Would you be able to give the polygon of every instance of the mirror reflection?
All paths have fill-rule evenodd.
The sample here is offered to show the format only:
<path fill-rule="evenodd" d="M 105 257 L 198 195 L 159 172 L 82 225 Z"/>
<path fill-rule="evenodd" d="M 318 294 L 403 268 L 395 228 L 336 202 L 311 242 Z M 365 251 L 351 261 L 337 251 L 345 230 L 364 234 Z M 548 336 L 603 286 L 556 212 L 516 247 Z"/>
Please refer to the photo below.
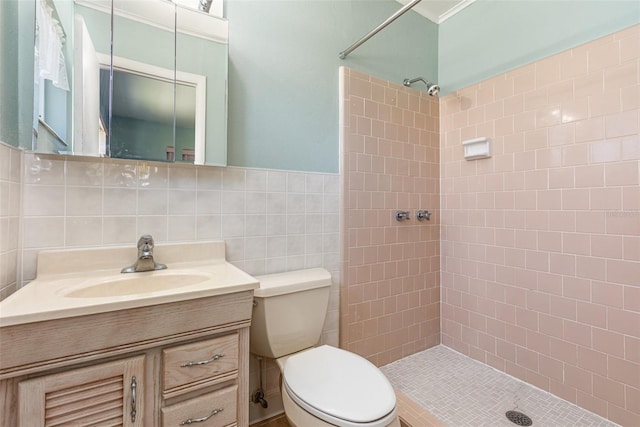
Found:
<path fill-rule="evenodd" d="M 175 139 L 174 127 L 173 82 L 134 74 L 114 69 L 111 115 L 110 122 L 108 122 L 110 156 L 117 158 L 144 159 L 170 161 L 174 160 Z M 110 70 L 101 70 L 100 77 L 101 93 L 108 92 L 110 81 Z M 101 110 L 109 105 L 109 98 L 101 97 Z M 191 132 L 191 142 L 190 146 L 193 150 L 193 132 Z"/>
<path fill-rule="evenodd" d="M 106 126 L 109 131 L 110 157 L 189 163 L 202 163 L 202 152 L 195 149 L 204 145 L 202 138 L 205 130 L 203 106 L 198 101 L 206 96 L 205 77 L 180 72 L 174 86 L 173 71 L 114 57 L 111 117 Z M 105 95 L 100 97 L 100 110 L 107 110 L 109 105 L 108 93 L 110 76 L 110 68 L 103 68 L 100 72 L 100 93 Z M 117 65 L 126 62 L 127 67 Z"/>
<path fill-rule="evenodd" d="M 144 1 L 154 10 L 131 10 L 131 15 L 124 15 L 114 9 L 118 2 L 114 3 L 112 62 L 101 64 L 107 72 L 101 71 L 101 76 L 106 74 L 106 79 L 101 77 L 101 85 L 105 82 L 107 90 L 110 84 L 109 73 L 113 67 L 111 90 L 111 99 L 101 96 L 101 105 L 111 105 L 111 118 L 108 124 L 108 134 L 110 157 L 145 159 L 144 155 L 152 156 L 146 160 L 167 161 L 165 152 L 167 145 L 175 151 L 174 107 L 175 53 L 175 4 L 166 1 L 149 3 Z M 160 91 L 154 94 L 148 90 L 154 88 Z M 192 138 L 190 147 L 195 149 L 195 143 Z M 153 16 L 153 23 L 148 21 Z M 146 13 L 141 16 L 135 13 Z M 169 158 L 173 161 L 175 156 Z"/>
<path fill-rule="evenodd" d="M 163 0 L 35 0 L 39 5 L 36 48 L 37 56 L 34 108 L 34 136 L 32 149 L 39 152 L 220 165 L 226 165 L 227 53 L 227 22 L 219 18 Z M 45 50 L 47 62 L 38 59 Z M 66 69 L 67 85 L 63 83 Z M 43 33 L 49 38 L 41 41 Z M 111 15 L 112 4 L 114 12 L 113 21 Z"/>
<path fill-rule="evenodd" d="M 69 37 L 72 33 L 73 21 L 73 2 L 54 0 L 48 1 L 36 0 L 36 16 L 34 58 L 34 119 L 33 124 L 34 148 L 40 151 L 65 153 L 70 151 L 69 141 L 72 125 L 70 114 L 72 110 L 71 86 L 73 82 L 73 43 L 69 41 Z"/>

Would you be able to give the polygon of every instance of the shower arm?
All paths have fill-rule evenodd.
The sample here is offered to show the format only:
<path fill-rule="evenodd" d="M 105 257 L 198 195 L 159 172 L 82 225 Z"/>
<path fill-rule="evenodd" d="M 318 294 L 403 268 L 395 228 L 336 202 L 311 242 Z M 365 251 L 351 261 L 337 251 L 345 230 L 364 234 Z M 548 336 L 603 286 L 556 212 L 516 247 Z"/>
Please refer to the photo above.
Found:
<path fill-rule="evenodd" d="M 404 86 L 409 87 L 414 83 L 420 81 L 427 85 L 427 93 L 431 96 L 436 96 L 438 95 L 440 91 L 440 87 L 435 83 L 427 81 L 425 78 L 421 77 L 416 77 L 418 78 L 410 79 L 404 79 L 403 84 Z"/>
<path fill-rule="evenodd" d="M 367 34 L 343 51 L 339 53 L 340 59 L 345 59 L 349 54 L 367 41 L 376 34 L 398 18 L 422 0 L 413 0 L 404 6 L 395 13 L 380 24 Z"/>
<path fill-rule="evenodd" d="M 412 79 L 406 79 L 403 81 L 403 85 L 409 87 L 414 83 L 420 81 L 421 81 L 427 85 L 432 84 L 420 76 L 416 78 Z"/>

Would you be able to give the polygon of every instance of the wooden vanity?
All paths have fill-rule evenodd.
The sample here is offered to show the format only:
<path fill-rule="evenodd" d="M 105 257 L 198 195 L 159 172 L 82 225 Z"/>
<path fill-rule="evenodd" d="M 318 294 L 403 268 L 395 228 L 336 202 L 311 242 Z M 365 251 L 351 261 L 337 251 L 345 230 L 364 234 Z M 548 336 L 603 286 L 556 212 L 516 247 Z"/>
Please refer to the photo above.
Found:
<path fill-rule="evenodd" d="M 195 424 L 201 426 L 248 426 L 249 330 L 255 281 L 228 292 L 224 290 L 201 296 L 116 310 L 95 312 L 45 320 L 1 325 L 0 334 L 0 427 L 73 425 L 86 426 L 175 426 Z"/>

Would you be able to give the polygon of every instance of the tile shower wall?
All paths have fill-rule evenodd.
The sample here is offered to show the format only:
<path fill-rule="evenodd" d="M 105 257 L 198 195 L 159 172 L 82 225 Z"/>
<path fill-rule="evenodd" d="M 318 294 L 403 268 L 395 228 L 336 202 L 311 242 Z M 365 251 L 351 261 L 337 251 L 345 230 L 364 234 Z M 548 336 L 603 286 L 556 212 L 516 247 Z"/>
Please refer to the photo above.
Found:
<path fill-rule="evenodd" d="M 442 343 L 622 425 L 640 425 L 640 51 L 640 26 L 636 26 L 455 92 L 441 99 Z M 492 138 L 493 158 L 473 161 L 463 160 L 461 141 L 482 136 Z"/>
<path fill-rule="evenodd" d="M 341 155 L 343 183 L 342 271 L 340 343 L 342 347 L 362 355 L 379 366 L 439 343 L 439 267 L 439 124 L 438 100 L 421 91 L 411 89 L 346 68 L 341 68 Z M 414 215 L 417 208 L 432 212 L 431 221 L 418 222 Z M 411 219 L 401 223 L 395 220 L 395 210 L 409 210 Z"/>
<path fill-rule="evenodd" d="M 4 298 L 15 291 L 19 282 L 19 277 L 17 269 L 19 250 L 20 204 L 21 200 L 20 195 L 22 178 L 21 169 L 22 152 L 16 148 L 0 143 L 0 301 Z"/>

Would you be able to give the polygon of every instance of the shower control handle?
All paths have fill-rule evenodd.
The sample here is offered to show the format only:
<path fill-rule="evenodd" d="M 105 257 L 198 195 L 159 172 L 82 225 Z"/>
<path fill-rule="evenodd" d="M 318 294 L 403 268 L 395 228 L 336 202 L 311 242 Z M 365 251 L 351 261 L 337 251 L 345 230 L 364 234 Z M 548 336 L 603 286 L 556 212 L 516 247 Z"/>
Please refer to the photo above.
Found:
<path fill-rule="evenodd" d="M 396 211 L 395 215 L 395 219 L 400 222 L 403 221 L 408 220 L 410 219 L 410 215 L 409 211 Z"/>
<path fill-rule="evenodd" d="M 416 213 L 416 217 L 419 221 L 430 220 L 432 214 L 428 211 L 424 210 L 417 210 Z"/>

